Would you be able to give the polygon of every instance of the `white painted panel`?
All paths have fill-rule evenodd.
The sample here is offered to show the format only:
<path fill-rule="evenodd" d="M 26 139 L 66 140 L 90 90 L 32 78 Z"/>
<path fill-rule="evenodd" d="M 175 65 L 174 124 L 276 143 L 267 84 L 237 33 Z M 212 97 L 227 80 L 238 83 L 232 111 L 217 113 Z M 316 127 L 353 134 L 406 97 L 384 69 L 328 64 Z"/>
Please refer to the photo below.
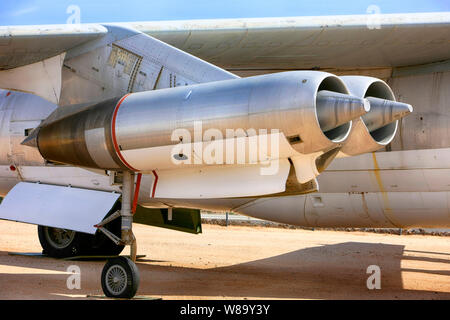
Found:
<path fill-rule="evenodd" d="M 93 234 L 97 231 L 94 225 L 100 222 L 110 210 L 121 194 L 68 187 L 57 186 L 33 183 L 28 183 L 22 182 L 18 184 L 9 192 L 0 205 L 0 219 L 16 221 L 66 229 Z"/>
<path fill-rule="evenodd" d="M 369 171 L 356 171 L 326 171 L 322 172 L 318 179 L 321 191 L 326 193 L 331 192 L 374 192 L 379 191 L 379 187 L 376 180 L 373 176 L 373 172 Z"/>
<path fill-rule="evenodd" d="M 324 171 L 318 178 L 321 192 L 327 193 L 354 192 L 379 192 L 383 191 L 390 192 L 404 192 L 408 191 L 415 192 L 425 192 L 450 191 L 450 169 L 413 169 L 411 170 L 376 170 L 332 171 Z"/>
<path fill-rule="evenodd" d="M 201 83 L 224 80 L 233 79 L 238 77 L 227 71 L 178 49 L 145 34 L 142 33 L 120 40 L 116 44 L 135 54 L 143 57 L 143 64 L 152 64 L 158 66 L 163 66 L 165 70 L 169 71 L 169 79 L 172 73 L 172 84 L 168 80 L 163 87 L 166 88 L 181 85 L 196 83 Z M 178 79 L 176 81 L 173 77 L 176 75 Z"/>
<path fill-rule="evenodd" d="M 382 184 L 383 190 L 381 190 L 381 185 L 379 191 L 395 192 L 398 191 L 423 191 L 421 190 L 430 191 L 426 183 L 424 175 L 422 170 L 383 170 L 379 172 L 380 184 Z"/>
<path fill-rule="evenodd" d="M 0 165 L 0 197 L 4 197 L 9 191 L 13 186 L 19 182 L 19 179 L 17 171 L 18 170 L 14 171 L 11 170 L 9 165 L 4 166 Z"/>
<path fill-rule="evenodd" d="M 446 148 L 450 147 L 450 111 L 449 107 L 450 101 L 450 71 L 448 70 L 449 62 L 447 54 L 446 61 L 439 65 L 438 63 L 410 68 L 398 68 L 400 75 L 402 69 L 404 70 L 403 76 L 394 76 L 389 82 L 397 97 L 403 102 L 411 103 L 414 107 L 414 111 L 410 116 L 406 117 L 402 120 L 402 124 L 399 128 L 399 133 L 391 144 L 392 150 L 406 150 L 436 148 Z M 435 59 L 433 62 L 440 61 Z"/>
<path fill-rule="evenodd" d="M 271 221 L 296 225 L 309 226 L 308 222 L 305 218 L 304 212 L 306 196 L 289 196 L 288 197 L 260 198 L 238 207 L 232 210 L 235 212 L 245 215 Z"/>
<path fill-rule="evenodd" d="M 121 154 L 129 165 L 139 171 L 145 173 L 154 170 L 166 170 L 170 169 L 179 170 L 202 167 L 223 165 L 232 166 L 248 164 L 253 164 L 259 161 L 263 167 L 267 167 L 269 161 L 277 159 L 282 159 L 287 162 L 287 158 L 300 154 L 291 147 L 283 133 L 275 133 L 267 135 L 261 135 L 250 137 L 242 137 L 238 138 L 188 143 L 136 149 L 122 150 Z M 186 160 L 175 160 L 180 153 L 186 156 Z M 314 177 L 304 180 L 309 182 Z"/>
<path fill-rule="evenodd" d="M 327 171 L 353 170 L 396 169 L 402 170 L 407 169 L 433 169 L 450 168 L 450 148 L 441 148 L 439 149 L 427 149 L 400 151 L 370 153 L 357 156 L 335 159 L 326 170 Z"/>
<path fill-rule="evenodd" d="M 425 179 L 424 183 L 426 182 L 430 190 L 434 192 L 439 191 L 450 191 L 450 169 L 441 169 L 439 170 L 423 170 L 423 172 Z M 417 191 L 419 190 L 414 190 Z"/>
<path fill-rule="evenodd" d="M 395 228 L 450 228 L 449 192 L 390 192 L 388 193 L 317 193 L 305 195 L 256 199 L 243 205 L 232 208 L 232 211 L 258 218 L 283 223 L 303 226 L 332 228 L 337 227 L 346 227 Z"/>
<path fill-rule="evenodd" d="M 89 170 L 81 168 L 62 165 L 49 165 L 47 166 L 24 166 L 20 167 L 21 175 L 24 181 L 31 182 L 39 182 L 45 184 L 49 184 L 66 186 L 70 185 L 74 187 L 95 190 L 111 192 L 113 191 L 120 192 L 120 188 L 117 186 L 110 186 L 110 177 L 106 175 L 104 170 Z"/>
<path fill-rule="evenodd" d="M 295 168 L 296 175 L 297 179 L 300 183 L 305 183 L 311 180 L 316 178 L 320 173 L 318 172 L 315 160 L 324 152 L 317 152 L 310 154 L 303 155 L 305 154 L 300 154 L 291 158 L 291 160 Z"/>
<path fill-rule="evenodd" d="M 450 213 L 447 200 L 448 192 L 392 192 L 384 194 L 378 194 L 381 203 L 383 204 L 385 215 L 399 226 L 411 228 L 412 227 L 422 227 L 426 228 L 443 227 L 448 228 L 450 225 Z"/>
<path fill-rule="evenodd" d="M 10 143 L 9 134 L 10 116 L 11 117 L 12 110 L 1 110 L 0 108 L 0 164 L 9 164 L 10 162 L 8 156 L 9 155 L 11 151 L 11 147 Z M 1 100 L 0 98 L 0 102 L 1 104 Z"/>
<path fill-rule="evenodd" d="M 13 69 L 2 71 L 0 73 L 0 87 L 4 89 L 21 91 L 26 92 L 33 93 L 53 103 L 57 104 L 59 101 L 61 86 L 61 69 L 65 56 L 65 52 L 57 56 L 38 62 Z"/>
<path fill-rule="evenodd" d="M 158 179 L 153 181 L 152 194 L 154 189 L 154 198 L 195 199 L 242 197 L 255 196 L 277 193 L 285 191 L 285 187 L 290 167 L 289 161 L 285 159 L 279 161 L 279 167 L 276 173 L 271 175 L 267 175 L 261 174 L 261 169 L 267 166 L 256 164 L 252 165 L 232 166 L 223 166 L 203 167 L 180 170 L 166 170 L 157 172 Z"/>

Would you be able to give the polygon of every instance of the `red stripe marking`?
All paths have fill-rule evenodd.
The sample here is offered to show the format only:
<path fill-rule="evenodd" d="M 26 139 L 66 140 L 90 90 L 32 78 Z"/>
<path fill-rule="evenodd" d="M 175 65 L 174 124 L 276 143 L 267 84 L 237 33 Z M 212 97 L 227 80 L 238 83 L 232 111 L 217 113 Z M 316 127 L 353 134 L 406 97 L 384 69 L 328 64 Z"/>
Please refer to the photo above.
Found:
<path fill-rule="evenodd" d="M 140 186 L 141 182 L 142 174 L 140 173 L 138 173 L 137 178 L 135 190 L 133 202 L 132 209 L 132 213 L 134 214 L 136 210 L 139 193 Z"/>
<path fill-rule="evenodd" d="M 124 165 L 133 171 L 138 171 L 126 162 L 126 161 L 121 154 L 118 143 L 117 143 L 115 126 L 118 110 L 121 104 L 124 100 L 124 99 L 130 95 L 131 94 L 127 94 L 121 98 L 116 106 L 113 114 L 112 123 L 112 128 L 111 128 L 113 143 L 115 150 L 118 156 Z"/>
<path fill-rule="evenodd" d="M 11 93 L 10 90 L 6 95 L 7 98 Z"/>
<path fill-rule="evenodd" d="M 152 198 L 154 198 L 157 184 L 158 180 L 158 176 L 155 170 L 152 170 L 152 172 L 155 178 L 153 185 L 152 196 Z"/>

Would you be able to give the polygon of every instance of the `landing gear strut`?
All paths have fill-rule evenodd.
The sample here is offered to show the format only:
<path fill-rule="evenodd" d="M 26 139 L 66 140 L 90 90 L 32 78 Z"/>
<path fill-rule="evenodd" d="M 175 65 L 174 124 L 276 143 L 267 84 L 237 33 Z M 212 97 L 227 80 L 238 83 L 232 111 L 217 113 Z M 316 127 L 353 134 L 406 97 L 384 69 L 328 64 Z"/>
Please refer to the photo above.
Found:
<path fill-rule="evenodd" d="M 131 298 L 136 294 L 139 284 L 140 277 L 138 269 L 135 263 L 137 248 L 136 239 L 132 231 L 133 214 L 132 211 L 132 196 L 134 192 L 134 173 L 123 171 L 122 194 L 122 205 L 120 213 L 121 223 L 121 239 L 115 236 L 102 228 L 102 223 L 97 227 L 117 244 L 126 245 L 130 245 L 130 258 L 122 257 L 115 258 L 108 260 L 102 271 L 101 280 L 103 292 L 107 297 L 122 298 Z"/>

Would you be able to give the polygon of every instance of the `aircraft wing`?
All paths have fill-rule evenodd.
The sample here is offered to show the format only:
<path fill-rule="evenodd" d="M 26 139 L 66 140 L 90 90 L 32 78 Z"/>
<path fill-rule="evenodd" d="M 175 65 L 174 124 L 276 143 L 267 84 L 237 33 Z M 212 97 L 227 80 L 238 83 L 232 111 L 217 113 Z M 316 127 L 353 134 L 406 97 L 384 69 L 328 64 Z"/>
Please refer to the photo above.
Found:
<path fill-rule="evenodd" d="M 93 25 L 81 24 L 77 25 L 73 24 L 71 25 L 53 25 L 31 26 L 0 26 L 0 70 L 6 70 L 30 64 L 56 56 L 86 42 L 99 38 L 107 34 L 107 29 L 99 24 L 91 24 Z"/>
<path fill-rule="evenodd" d="M 137 22 L 128 25 L 209 62 L 231 71 L 256 70 L 276 71 L 298 69 L 319 69 L 324 70 L 394 67 L 423 64 L 450 59 L 450 12 L 433 13 L 383 14 L 301 17 L 205 20 Z"/>
<path fill-rule="evenodd" d="M 226 69 L 275 69 L 348 68 L 369 67 L 404 66 L 429 63 L 448 59 L 450 55 L 450 12 L 432 13 L 382 14 L 299 17 L 231 19 L 160 21 L 120 23 L 116 24 L 136 29 L 173 46 Z M 47 59 L 60 54 L 88 41 L 100 38 L 109 32 L 102 24 L 23 26 L 0 26 L 0 70 L 5 70 Z"/>
<path fill-rule="evenodd" d="M 126 25 L 99 24 L 86 26 L 70 25 L 2 27 L 0 31 L 0 48 L 5 47 L 0 56 L 0 88 L 31 93 L 38 95 L 51 102 L 60 105 L 91 103 L 133 92 L 143 91 L 236 78 L 233 74 Z"/>
<path fill-rule="evenodd" d="M 100 25 L 79 25 L 20 26 L 0 27 L 0 88 L 32 93 L 36 94 L 53 103 L 58 103 L 61 90 L 61 70 L 66 53 L 72 49 L 87 42 L 104 37 L 108 32 L 106 28 Z"/>
<path fill-rule="evenodd" d="M 363 73 L 385 79 L 393 73 L 392 68 L 435 63 L 450 59 L 450 12 L 435 13 L 397 14 L 271 18 L 137 22 L 126 23 L 0 27 L 0 88 L 35 93 L 52 102 L 62 105 L 91 102 L 96 97 L 107 98 L 133 92 L 177 85 L 173 79 L 180 79 L 189 84 L 234 77 L 219 69 L 222 68 L 241 76 L 295 69 L 310 69 L 341 73 L 360 74 L 359 70 L 367 70 Z M 137 47 L 146 50 L 151 65 L 147 70 L 137 74 L 110 69 L 101 70 L 93 61 L 95 55 L 100 59 L 109 59 L 111 44 L 126 42 L 127 49 L 117 52 L 125 56 L 137 46 L 126 39 L 138 33 L 149 35 L 144 46 L 141 42 Z M 193 74 L 180 69 L 180 65 L 185 65 L 188 60 L 190 71 L 204 68 L 207 76 L 189 81 Z M 167 65 L 165 56 L 161 56 L 161 51 L 168 52 L 174 59 L 172 46 L 178 49 L 178 56 Z M 140 55 L 125 57 L 125 63 L 140 63 Z M 64 79 L 79 91 L 67 90 Z M 157 46 L 152 52 L 146 49 Z M 23 83 L 23 78 L 28 78 L 28 83 Z M 155 44 L 153 37 L 161 41 Z M 47 77 L 49 81 L 41 81 Z"/>

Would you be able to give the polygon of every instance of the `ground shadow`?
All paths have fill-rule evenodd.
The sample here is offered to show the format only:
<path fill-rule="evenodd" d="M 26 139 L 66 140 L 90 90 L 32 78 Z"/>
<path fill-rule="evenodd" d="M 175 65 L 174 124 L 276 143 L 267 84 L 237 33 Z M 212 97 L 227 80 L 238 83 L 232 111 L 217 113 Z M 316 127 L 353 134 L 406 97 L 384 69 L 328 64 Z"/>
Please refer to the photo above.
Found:
<path fill-rule="evenodd" d="M 405 255 L 404 246 L 378 243 L 347 242 L 331 245 L 323 245 L 299 250 L 268 258 L 230 266 L 204 269 L 160 265 L 156 260 L 147 259 L 137 263 L 142 278 L 138 294 L 153 296 L 243 297 L 296 299 L 450 299 L 450 292 L 439 292 L 404 289 L 402 272 L 417 272 L 445 276 L 450 275 L 448 270 L 402 268 L 401 260 L 410 260 L 441 263 L 450 263 L 450 260 L 443 259 L 444 253 L 437 258 L 422 255 L 431 253 L 414 251 L 414 256 Z M 6 252 L 0 252 L 0 265 L 12 265 L 59 271 L 74 262 L 47 258 L 25 257 L 16 256 L 12 259 L 2 259 Z M 91 287 L 97 284 L 100 289 L 100 275 L 104 262 L 98 261 L 78 262 L 83 270 L 83 276 L 89 279 Z M 366 283 L 369 276 L 366 269 L 371 265 L 378 265 L 381 271 L 381 290 L 369 290 Z M 31 282 L 40 279 L 54 280 L 61 275 L 37 274 L 21 275 L 29 278 Z M 0 284 L 12 275 L 0 274 Z M 58 290 L 63 293 L 72 293 L 59 284 Z M 430 254 L 442 254 L 437 251 Z"/>
<path fill-rule="evenodd" d="M 404 246 L 377 243 L 347 242 L 333 245 L 326 245 L 303 249 L 265 259 L 230 266 L 203 270 L 188 268 L 165 267 L 154 265 L 139 265 L 144 283 L 140 294 L 184 296 L 226 296 L 296 299 L 394 299 L 398 298 L 417 299 L 450 299 L 450 293 L 413 290 L 404 290 L 402 276 L 404 271 L 449 275 L 448 270 L 431 270 L 401 269 L 402 259 L 421 260 L 429 262 L 450 263 L 450 260 L 416 256 L 412 257 L 404 256 Z M 369 276 L 366 269 L 371 265 L 378 265 L 381 270 L 381 290 L 369 290 L 366 283 Z M 179 285 L 166 285 L 173 281 Z"/>

